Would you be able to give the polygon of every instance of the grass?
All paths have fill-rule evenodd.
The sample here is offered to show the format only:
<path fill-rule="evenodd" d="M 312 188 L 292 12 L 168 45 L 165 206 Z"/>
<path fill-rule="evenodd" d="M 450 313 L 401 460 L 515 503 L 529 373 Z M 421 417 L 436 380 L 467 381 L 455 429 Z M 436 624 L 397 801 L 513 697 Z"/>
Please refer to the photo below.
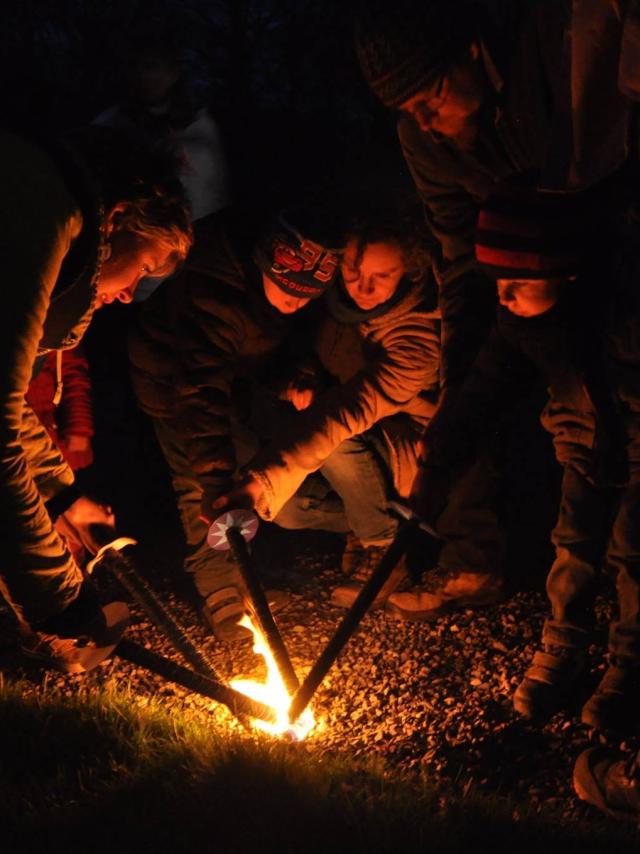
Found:
<path fill-rule="evenodd" d="M 434 789 L 426 778 L 390 770 L 378 756 L 361 763 L 348 756 L 319 757 L 306 744 L 292 744 L 228 729 L 219 723 L 212 724 L 204 713 L 164 708 L 158 700 L 141 706 L 126 690 L 116 687 L 64 695 L 54 692 L 38 698 L 22 684 L 5 682 L 0 689 L 0 847 L 5 854 L 47 850 L 71 852 L 357 852 L 410 851 L 451 852 L 552 851 L 575 852 L 633 850 L 639 840 L 634 831 L 595 816 L 585 825 L 568 826 L 558 817 L 540 817 L 528 812 L 526 805 L 484 797 L 472 791 L 455 796 Z"/>

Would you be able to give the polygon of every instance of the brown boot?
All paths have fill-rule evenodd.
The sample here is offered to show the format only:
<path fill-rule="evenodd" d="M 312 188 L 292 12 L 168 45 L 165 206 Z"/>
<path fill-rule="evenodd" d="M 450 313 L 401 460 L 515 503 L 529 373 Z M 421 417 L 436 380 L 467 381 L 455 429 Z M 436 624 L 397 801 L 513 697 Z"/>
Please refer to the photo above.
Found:
<path fill-rule="evenodd" d="M 347 608 L 351 607 L 364 586 L 376 570 L 387 551 L 388 546 L 369 546 L 364 549 L 363 557 L 358 567 L 353 573 L 351 581 L 334 589 L 331 598 L 332 604 L 338 607 Z M 383 607 L 387 599 L 407 576 L 404 555 L 392 571 L 368 610 L 374 610 Z"/>
<path fill-rule="evenodd" d="M 428 573 L 424 584 L 409 591 L 393 593 L 388 599 L 386 606 L 386 613 L 389 618 L 408 621 L 426 621 L 437 618 L 459 607 L 476 607 L 494 604 L 502 600 L 502 580 L 500 576 L 486 573 L 452 572 L 436 568 Z"/>
<path fill-rule="evenodd" d="M 351 576 L 356 570 L 364 558 L 365 547 L 360 539 L 350 532 L 346 536 L 346 541 L 341 563 L 341 569 L 344 575 Z"/>

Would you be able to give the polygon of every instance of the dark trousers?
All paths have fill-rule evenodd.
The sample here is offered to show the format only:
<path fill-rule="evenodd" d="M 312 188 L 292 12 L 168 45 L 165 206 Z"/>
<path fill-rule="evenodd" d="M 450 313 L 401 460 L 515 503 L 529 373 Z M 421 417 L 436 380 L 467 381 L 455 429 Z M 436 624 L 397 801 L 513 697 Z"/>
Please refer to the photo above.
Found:
<path fill-rule="evenodd" d="M 564 471 L 560 512 L 552 537 L 556 550 L 556 558 L 547 579 L 547 591 L 552 609 L 552 616 L 545 624 L 543 639 L 545 643 L 574 647 L 587 645 L 593 622 L 593 607 L 599 573 L 604 564 L 609 568 L 615 579 L 618 599 L 619 619 L 611 624 L 609 635 L 609 651 L 617 657 L 640 661 L 640 483 L 632 483 L 621 489 L 605 489 L 592 486 L 588 480 L 568 465 Z"/>

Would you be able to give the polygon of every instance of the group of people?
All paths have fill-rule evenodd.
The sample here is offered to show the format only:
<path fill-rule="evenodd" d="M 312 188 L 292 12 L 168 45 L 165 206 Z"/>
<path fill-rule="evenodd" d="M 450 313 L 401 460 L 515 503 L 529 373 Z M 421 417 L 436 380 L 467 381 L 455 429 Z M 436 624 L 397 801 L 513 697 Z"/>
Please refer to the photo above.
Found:
<path fill-rule="evenodd" d="M 635 0 L 482 2 L 470 0 L 369 0 L 357 15 L 356 48 L 365 81 L 387 107 L 398 110 L 399 141 L 424 209 L 424 223 L 384 198 L 338 211 L 305 199 L 267 216 L 228 207 L 192 221 L 171 152 L 151 153 L 101 126 L 51 144 L 3 136 L 3 254 L 13 280 L 0 323 L 3 358 L 0 481 L 4 554 L 0 588 L 16 617 L 24 652 L 70 673 L 88 669 L 112 650 L 126 625 L 126 608 L 100 605 L 70 549 L 74 542 L 94 551 L 93 524 L 113 523 L 113 512 L 79 494 L 67 464 L 28 405 L 27 388 L 47 353 L 76 346 L 95 309 L 114 300 L 129 303 L 140 280 L 166 278 L 137 311 L 128 342 L 133 384 L 140 406 L 149 417 L 170 471 L 186 539 L 185 568 L 192 574 L 206 622 L 222 641 L 242 638 L 243 587 L 230 555 L 207 546 L 207 528 L 225 508 L 251 507 L 264 519 L 286 528 L 318 528 L 345 534 L 344 582 L 331 592 L 337 608 L 352 604 L 398 530 L 390 501 L 407 500 L 443 539 L 436 566 L 425 566 L 421 583 L 413 585 L 401 560 L 372 604 L 392 619 L 429 621 L 454 608 L 494 604 L 505 594 L 505 540 L 498 512 L 500 458 L 496 451 L 515 401 L 541 377 L 549 391 L 542 418 L 563 471 L 558 521 L 552 535 L 556 556 L 546 583 L 551 609 L 536 653 L 513 697 L 517 713 L 541 720 L 566 705 L 586 676 L 598 578 L 605 567 L 615 576 L 619 613 L 610 627 L 608 670 L 581 712 L 585 724 L 627 732 L 636 725 L 640 691 L 640 534 L 637 526 L 640 394 L 637 102 L 640 97 L 640 5 Z M 599 748 L 582 754 L 575 768 L 580 796 L 617 815 L 639 815 L 636 765 Z"/>

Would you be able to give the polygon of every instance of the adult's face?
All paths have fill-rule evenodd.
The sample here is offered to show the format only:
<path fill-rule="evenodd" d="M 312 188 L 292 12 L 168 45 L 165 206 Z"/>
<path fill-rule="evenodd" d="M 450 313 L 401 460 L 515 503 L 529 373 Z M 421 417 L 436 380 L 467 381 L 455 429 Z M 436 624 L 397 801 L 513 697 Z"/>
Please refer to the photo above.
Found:
<path fill-rule="evenodd" d="M 487 84 L 485 75 L 480 63 L 478 46 L 474 43 L 470 48 L 431 84 L 400 105 L 400 110 L 410 114 L 423 132 L 432 131 L 444 137 L 460 141 L 463 146 L 475 133 L 478 115 L 487 94 Z"/>
<path fill-rule="evenodd" d="M 263 272 L 262 279 L 265 296 L 269 303 L 279 311 L 284 314 L 290 314 L 294 313 L 306 305 L 310 302 L 310 298 L 299 298 L 292 295 L 283 290 L 265 274 Z"/>
<path fill-rule="evenodd" d="M 105 260 L 97 285 L 97 309 L 118 300 L 123 303 L 130 303 L 140 280 L 145 277 L 164 276 L 172 271 L 171 250 L 155 239 L 143 237 L 134 233 L 125 231 L 117 231 L 112 233 L 110 240 L 111 256 Z"/>
<path fill-rule="evenodd" d="M 497 285 L 499 302 L 512 313 L 521 317 L 532 317 L 542 314 L 551 308 L 557 302 L 559 285 L 557 281 L 547 280 L 505 279 L 497 279 Z"/>
<path fill-rule="evenodd" d="M 180 70 L 154 54 L 142 54 L 137 59 L 131 73 L 131 83 L 141 101 L 148 107 L 161 106 L 169 97 L 172 90 L 179 78 Z"/>
<path fill-rule="evenodd" d="M 341 264 L 342 277 L 348 294 L 358 307 L 366 311 L 375 308 L 390 299 L 394 294 L 406 270 L 403 251 L 393 243 L 381 242 L 367 244 L 360 254 L 358 244 L 354 239 L 350 239 L 346 245 Z"/>

